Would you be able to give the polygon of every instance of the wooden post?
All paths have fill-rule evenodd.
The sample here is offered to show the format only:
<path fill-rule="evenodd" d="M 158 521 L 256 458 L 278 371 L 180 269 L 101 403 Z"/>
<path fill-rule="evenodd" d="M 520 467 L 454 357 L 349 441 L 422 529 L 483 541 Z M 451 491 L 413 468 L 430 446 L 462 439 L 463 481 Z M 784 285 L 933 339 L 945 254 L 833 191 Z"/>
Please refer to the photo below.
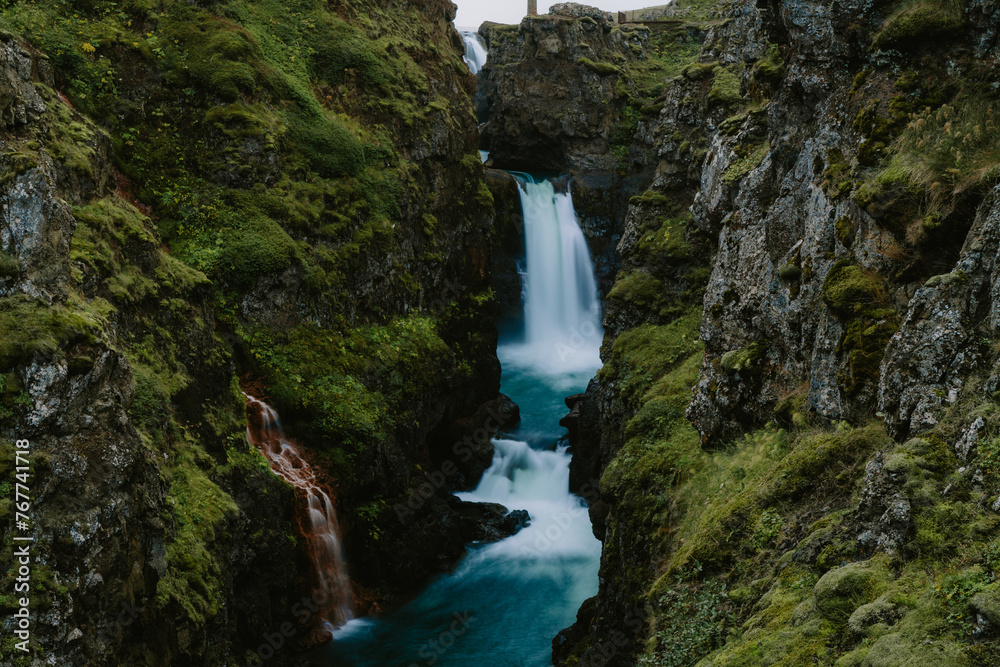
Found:
<path fill-rule="evenodd" d="M 528 0 L 528 16 L 537 16 L 537 0 Z"/>

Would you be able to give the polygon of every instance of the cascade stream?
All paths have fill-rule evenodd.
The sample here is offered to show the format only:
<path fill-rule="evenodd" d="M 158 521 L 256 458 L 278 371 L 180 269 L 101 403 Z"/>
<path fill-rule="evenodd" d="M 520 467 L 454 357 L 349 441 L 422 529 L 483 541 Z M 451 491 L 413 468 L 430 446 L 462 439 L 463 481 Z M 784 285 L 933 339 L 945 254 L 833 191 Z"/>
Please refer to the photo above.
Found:
<path fill-rule="evenodd" d="M 463 58 L 473 75 L 477 75 L 485 63 L 487 58 L 487 52 L 477 32 L 473 31 L 461 31 L 463 41 L 465 45 L 465 54 Z"/>
<path fill-rule="evenodd" d="M 320 609 L 319 613 L 329 631 L 352 618 L 350 607 L 350 583 L 342 552 L 339 529 L 330 493 L 320 485 L 311 466 L 299 453 L 294 442 L 284 434 L 276 411 L 260 399 L 246 395 L 248 416 L 247 439 L 264 453 L 273 472 L 300 491 L 306 503 L 304 511 L 299 514 L 300 530 L 306 539 L 309 556 L 313 562 L 316 587 L 313 598 Z"/>

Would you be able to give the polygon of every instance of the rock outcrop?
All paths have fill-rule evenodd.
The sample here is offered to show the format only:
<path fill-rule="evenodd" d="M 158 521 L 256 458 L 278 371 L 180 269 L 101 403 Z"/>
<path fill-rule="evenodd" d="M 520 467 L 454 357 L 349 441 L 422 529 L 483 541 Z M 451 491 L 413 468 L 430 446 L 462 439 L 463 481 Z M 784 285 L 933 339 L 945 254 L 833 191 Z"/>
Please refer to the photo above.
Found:
<path fill-rule="evenodd" d="M 316 4 L 294 19 L 223 4 L 171 2 L 126 13 L 54 4 L 3 6 L 3 22 L 22 34 L 0 33 L 0 452 L 0 488 L 13 487 L 13 441 L 27 438 L 32 443 L 33 651 L 58 664 L 222 665 L 251 660 L 266 634 L 292 622 L 293 635 L 268 662 L 291 664 L 322 635 L 318 616 L 302 620 L 294 605 L 311 594 L 311 563 L 298 530 L 302 502 L 247 442 L 242 384 L 273 403 L 336 501 L 353 585 L 355 612 L 364 613 L 410 593 L 429 576 L 453 565 L 469 540 L 498 540 L 522 527 L 526 517 L 497 506 L 461 503 L 448 494 L 473 485 L 491 459 L 489 436 L 516 418 L 516 406 L 499 394 L 495 304 L 490 294 L 493 200 L 483 180 L 472 102 L 475 82 L 464 66 L 451 3 L 433 0 L 412 21 L 393 14 L 375 25 L 366 16 L 384 3 Z M 1 532 L 7 544 L 15 533 L 12 506 L 3 498 Z M 430 497 L 411 510 L 406 504 L 433 474 Z M 5 640 L 0 663 L 22 664 Z M 403 50 L 385 46 L 402 40 L 417 46 Z M 8 619 L 12 598 L 3 596 L 0 606 Z"/>
<path fill-rule="evenodd" d="M 886 636 L 834 645 L 838 615 L 890 607 L 853 590 L 857 579 L 900 591 L 901 580 L 881 567 L 886 557 L 898 568 L 925 557 L 943 578 L 951 543 L 985 544 L 992 537 L 967 534 L 964 520 L 943 518 L 946 511 L 988 522 L 996 495 L 994 448 L 997 380 L 996 171 L 1000 155 L 989 137 L 997 102 L 995 70 L 997 36 L 992 3 L 787 2 L 678 3 L 636 45 L 646 53 L 622 63 L 619 82 L 641 112 L 638 122 L 616 125 L 629 136 L 619 169 L 642 180 L 620 214 L 619 273 L 607 297 L 602 369 L 584 396 L 573 397 L 569 417 L 576 480 L 600 480 L 591 517 L 604 544 L 600 590 L 553 646 L 557 664 L 651 664 L 736 664 L 823 661 L 821 644 L 853 664 L 874 664 L 890 653 L 958 665 L 995 650 L 945 639 L 933 649 L 910 633 L 918 615 L 894 608 L 885 612 Z M 589 164 L 573 155 L 577 129 L 528 123 L 501 109 L 484 134 L 498 160 L 527 157 L 495 148 L 546 132 L 531 144 L 571 158 L 556 167 Z M 549 17 L 504 30 L 491 46 L 493 87 L 538 53 Z M 556 93 L 537 105 L 551 117 L 576 118 L 577 105 Z M 661 90 L 645 84 L 646 66 L 661 78 Z M 554 50 L 567 68 L 581 56 Z M 727 638 L 719 628 L 742 629 Z M 603 150 L 581 141 L 581 150 Z"/>
<path fill-rule="evenodd" d="M 525 18 L 519 26 L 486 24 L 479 30 L 489 48 L 489 57 L 479 77 L 489 115 L 481 130 L 481 145 L 491 151 L 489 164 L 511 169 L 542 171 L 609 171 L 615 169 L 612 131 L 625 102 L 617 89 L 624 67 L 642 57 L 648 34 L 644 29 L 623 30 L 612 23 L 604 13 L 594 9 L 568 3 L 553 6 L 548 15 Z"/>

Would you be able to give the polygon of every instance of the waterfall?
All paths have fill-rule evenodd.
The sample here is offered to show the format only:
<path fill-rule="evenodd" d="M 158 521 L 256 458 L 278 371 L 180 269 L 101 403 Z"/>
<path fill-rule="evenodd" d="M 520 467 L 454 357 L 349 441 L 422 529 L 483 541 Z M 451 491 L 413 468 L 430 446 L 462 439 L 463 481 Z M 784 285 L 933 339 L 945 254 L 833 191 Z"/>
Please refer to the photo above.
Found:
<path fill-rule="evenodd" d="M 527 510 L 532 522 L 515 535 L 490 547 L 484 554 L 492 556 L 512 567 L 518 565 L 513 556 L 519 557 L 535 577 L 540 576 L 549 569 L 559 570 L 567 560 L 599 558 L 601 544 L 593 537 L 587 507 L 583 500 L 569 492 L 569 469 L 570 457 L 563 446 L 554 451 L 533 449 L 526 441 L 494 439 L 494 459 L 474 491 L 455 494 L 461 499 L 472 502 L 499 503 L 509 508 Z"/>
<path fill-rule="evenodd" d="M 525 174 L 517 174 L 522 207 L 526 255 L 522 273 L 525 331 L 523 343 L 503 346 L 501 359 L 519 365 L 527 365 L 555 373 L 594 369 L 600 366 L 599 349 L 602 336 L 600 300 L 589 250 L 577 219 L 570 192 L 558 193 L 548 179 L 539 181 Z"/>
<path fill-rule="evenodd" d="M 325 650 L 326 665 L 341 667 L 382 667 L 386 665 L 434 665 L 438 667 L 466 667 L 473 665 L 552 666 L 552 637 L 573 623 L 581 604 L 597 593 L 602 542 L 594 537 L 586 501 L 570 492 L 569 469 L 571 458 L 564 443 L 565 431 L 557 422 L 566 412 L 564 397 L 584 390 L 600 364 L 600 301 L 588 250 L 568 193 L 557 193 L 552 183 L 518 173 L 523 212 L 526 255 L 522 268 L 525 326 L 524 340 L 504 341 L 497 350 L 503 369 L 500 389 L 520 406 L 521 421 L 515 431 L 493 439 L 494 457 L 475 490 L 456 494 L 462 501 L 500 503 L 509 510 L 527 510 L 531 522 L 515 534 L 495 543 L 470 545 L 469 552 L 455 570 L 433 579 L 421 594 L 383 616 L 353 620 L 338 632 Z"/>
<path fill-rule="evenodd" d="M 479 35 L 473 31 L 464 31 L 461 33 L 465 46 L 465 53 L 463 59 L 473 74 L 477 75 L 485 63 L 487 58 L 487 52 Z"/>
<path fill-rule="evenodd" d="M 309 555 L 314 565 L 317 587 L 315 599 L 320 608 L 320 615 L 327 629 L 331 630 L 352 618 L 350 607 L 350 584 L 340 542 L 340 533 L 330 493 L 320 484 L 312 467 L 300 454 L 294 442 L 284 434 L 276 411 L 264 402 L 244 393 L 247 400 L 248 423 L 246 439 L 264 453 L 273 472 L 297 489 L 306 503 L 299 513 L 300 532 L 305 536 Z"/>

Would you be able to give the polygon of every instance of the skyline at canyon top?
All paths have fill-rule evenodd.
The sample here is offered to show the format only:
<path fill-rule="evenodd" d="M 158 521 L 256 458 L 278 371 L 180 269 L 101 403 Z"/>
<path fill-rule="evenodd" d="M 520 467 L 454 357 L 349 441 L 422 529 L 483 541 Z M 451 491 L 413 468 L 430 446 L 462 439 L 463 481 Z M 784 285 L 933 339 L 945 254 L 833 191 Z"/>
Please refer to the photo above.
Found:
<path fill-rule="evenodd" d="M 485 20 L 506 24 L 518 24 L 526 14 L 528 4 L 526 0 L 455 0 L 458 8 L 455 23 L 457 29 L 475 31 Z M 581 4 L 591 4 L 609 12 L 627 11 L 640 9 L 659 3 L 640 0 L 603 0 L 595 3 L 584 0 Z M 538 0 L 538 14 L 547 14 L 551 6 L 566 0 Z"/>

